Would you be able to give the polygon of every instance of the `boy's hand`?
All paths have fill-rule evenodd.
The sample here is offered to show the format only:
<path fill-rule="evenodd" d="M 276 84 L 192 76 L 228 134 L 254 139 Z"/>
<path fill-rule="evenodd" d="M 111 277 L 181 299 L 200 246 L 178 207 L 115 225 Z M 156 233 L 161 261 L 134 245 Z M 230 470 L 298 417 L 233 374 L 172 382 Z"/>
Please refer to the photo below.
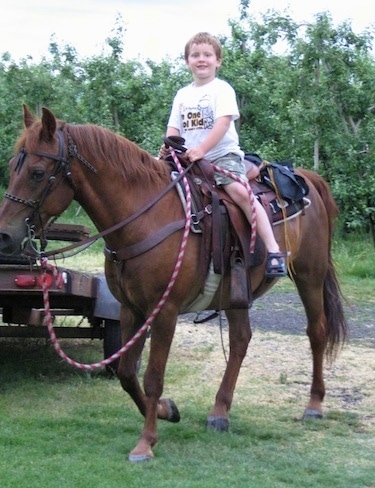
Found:
<path fill-rule="evenodd" d="M 199 147 L 197 147 L 191 148 L 186 151 L 186 155 L 188 159 L 192 162 L 194 162 L 203 159 L 205 154 Z"/>
<path fill-rule="evenodd" d="M 170 154 L 170 148 L 165 146 L 165 144 L 162 144 L 159 150 L 158 157 L 159 159 L 163 159 L 164 158 L 168 155 Z"/>

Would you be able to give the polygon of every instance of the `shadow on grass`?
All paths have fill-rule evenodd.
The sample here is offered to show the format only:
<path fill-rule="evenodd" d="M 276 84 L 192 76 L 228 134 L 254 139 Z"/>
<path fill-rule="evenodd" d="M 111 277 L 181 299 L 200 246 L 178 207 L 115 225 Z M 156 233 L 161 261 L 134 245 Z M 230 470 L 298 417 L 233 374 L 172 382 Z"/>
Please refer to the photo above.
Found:
<path fill-rule="evenodd" d="M 90 376 L 112 376 L 103 368 L 99 368 L 92 371 L 87 371 L 76 368 L 70 365 L 61 358 L 55 350 L 51 342 L 45 339 L 0 339 L 0 379 L 1 389 L 7 388 L 11 383 L 14 387 L 19 381 L 30 379 L 45 381 L 62 381 L 77 376 L 85 377 Z M 103 359 L 102 344 L 99 340 L 62 340 L 60 344 L 65 354 L 76 361 L 87 364 L 98 362 Z"/>

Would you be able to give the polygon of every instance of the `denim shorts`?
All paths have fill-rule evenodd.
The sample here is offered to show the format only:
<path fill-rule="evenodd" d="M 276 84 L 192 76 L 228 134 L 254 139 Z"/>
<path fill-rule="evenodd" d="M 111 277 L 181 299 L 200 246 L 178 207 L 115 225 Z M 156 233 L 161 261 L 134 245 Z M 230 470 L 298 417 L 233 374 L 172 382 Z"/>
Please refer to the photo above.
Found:
<path fill-rule="evenodd" d="M 219 167 L 229 171 L 238 177 L 244 180 L 244 181 L 248 181 L 246 176 L 246 172 L 244 164 L 240 155 L 232 153 L 230 153 L 213 161 L 214 164 Z M 234 182 L 234 180 L 226 175 L 219 172 L 215 172 L 215 179 L 216 185 L 226 185 Z"/>

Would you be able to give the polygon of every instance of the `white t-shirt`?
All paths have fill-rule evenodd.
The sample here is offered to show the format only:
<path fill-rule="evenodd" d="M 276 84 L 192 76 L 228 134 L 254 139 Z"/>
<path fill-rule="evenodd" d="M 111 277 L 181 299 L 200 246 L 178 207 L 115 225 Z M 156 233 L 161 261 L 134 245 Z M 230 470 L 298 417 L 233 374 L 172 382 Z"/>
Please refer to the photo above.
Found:
<path fill-rule="evenodd" d="M 239 145 L 239 140 L 234 121 L 239 118 L 239 111 L 237 103 L 235 91 L 226 81 L 216 78 L 214 80 L 202 86 L 197 86 L 191 84 L 178 90 L 174 99 L 169 119 L 168 126 L 178 129 L 181 135 L 185 140 L 185 146 L 188 148 L 197 146 L 204 140 L 213 128 L 215 121 L 218 117 L 230 115 L 232 118 L 229 129 L 217 146 L 216 146 L 205 155 L 206 159 L 213 161 L 229 153 L 234 153 L 239 155 L 243 158 L 244 154 Z"/>

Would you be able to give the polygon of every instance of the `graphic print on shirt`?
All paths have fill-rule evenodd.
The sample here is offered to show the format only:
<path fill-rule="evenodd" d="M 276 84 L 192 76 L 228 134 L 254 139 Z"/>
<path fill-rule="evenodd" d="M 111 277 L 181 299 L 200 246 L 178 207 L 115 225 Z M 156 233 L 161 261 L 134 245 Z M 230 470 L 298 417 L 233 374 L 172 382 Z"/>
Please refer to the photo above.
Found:
<path fill-rule="evenodd" d="M 214 115 L 213 110 L 210 104 L 211 97 L 208 95 L 204 95 L 198 102 L 196 107 L 190 107 L 182 106 L 181 111 L 182 123 L 183 131 L 188 131 L 204 129 L 212 129 L 214 125 Z"/>

